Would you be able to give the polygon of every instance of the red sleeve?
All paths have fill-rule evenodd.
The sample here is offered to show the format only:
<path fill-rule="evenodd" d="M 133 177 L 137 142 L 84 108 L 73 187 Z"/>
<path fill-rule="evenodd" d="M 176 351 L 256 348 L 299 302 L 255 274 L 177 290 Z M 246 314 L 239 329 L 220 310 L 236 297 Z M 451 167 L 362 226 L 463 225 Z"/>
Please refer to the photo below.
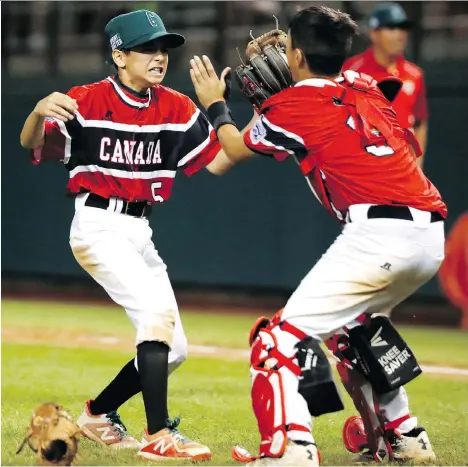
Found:
<path fill-rule="evenodd" d="M 252 129 L 244 134 L 244 143 L 254 152 L 265 155 L 272 156 L 279 161 L 284 161 L 289 155 L 293 155 L 299 152 L 304 152 L 306 149 L 304 141 L 301 137 L 292 131 L 294 127 L 294 122 L 289 115 L 288 110 L 280 102 L 279 104 L 268 106 L 266 112 L 262 114 Z"/>
<path fill-rule="evenodd" d="M 414 110 L 415 121 L 418 122 L 424 121 L 428 119 L 428 113 L 427 102 L 426 91 L 424 79 L 422 75 L 420 85 L 418 91 L 417 98 Z"/>
<path fill-rule="evenodd" d="M 70 127 L 77 124 L 75 119 L 66 123 L 54 118 L 46 118 L 44 125 L 45 138 L 43 146 L 34 149 L 30 151 L 31 162 L 36 165 L 44 161 L 62 161 L 66 164 L 70 156 L 71 144 L 71 140 Z M 79 107 L 87 93 L 87 87 L 78 86 L 69 90 L 66 94 L 76 100 Z"/>
<path fill-rule="evenodd" d="M 178 168 L 181 168 L 187 176 L 191 176 L 208 165 L 215 157 L 221 148 L 220 144 L 217 139 L 216 132 L 205 116 L 195 105 L 190 99 L 188 99 L 185 110 L 191 124 L 184 134 L 180 150 L 180 157 L 178 163 Z"/>
<path fill-rule="evenodd" d="M 46 118 L 44 125 L 45 137 L 43 146 L 34 149 L 30 151 L 32 163 L 36 165 L 43 161 L 64 161 L 67 153 L 67 145 L 69 153 L 71 139 L 64 123 L 53 118 Z"/>

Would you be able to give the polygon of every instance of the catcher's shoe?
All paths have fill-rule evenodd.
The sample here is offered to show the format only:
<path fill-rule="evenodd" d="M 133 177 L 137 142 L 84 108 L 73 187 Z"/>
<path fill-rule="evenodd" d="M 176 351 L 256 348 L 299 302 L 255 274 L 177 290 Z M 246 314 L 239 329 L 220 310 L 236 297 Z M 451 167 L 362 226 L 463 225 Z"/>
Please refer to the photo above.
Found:
<path fill-rule="evenodd" d="M 149 435 L 146 430 L 143 436 L 141 446 L 142 446 L 137 455 L 150 460 L 177 459 L 188 459 L 194 461 L 210 460 L 212 455 L 208 447 L 190 440 L 181 433 L 176 428 L 180 422 L 179 417 L 172 421 L 168 421 L 168 426 L 155 434 Z"/>
<path fill-rule="evenodd" d="M 433 450 L 429 439 L 427 433 L 423 427 L 417 427 L 412 430 L 402 435 L 398 430 L 394 430 L 387 435 L 393 454 L 394 461 L 407 461 L 426 462 L 435 461 L 436 456 Z M 362 463 L 373 462 L 374 458 L 370 451 L 365 451 L 354 459 L 355 462 Z"/>
<path fill-rule="evenodd" d="M 111 412 L 107 414 L 96 415 L 92 415 L 89 406 L 91 401 L 87 401 L 84 409 L 77 421 L 83 435 L 92 440 L 115 449 L 140 449 L 140 443 L 130 435 L 117 412 Z"/>
<path fill-rule="evenodd" d="M 294 442 L 290 441 L 287 445 L 284 453 L 282 457 L 278 458 L 263 457 L 255 460 L 245 465 L 250 466 L 283 466 L 287 467 L 302 466 L 316 467 L 320 466 L 320 456 L 319 451 L 316 445 L 312 443 L 308 443 Z"/>

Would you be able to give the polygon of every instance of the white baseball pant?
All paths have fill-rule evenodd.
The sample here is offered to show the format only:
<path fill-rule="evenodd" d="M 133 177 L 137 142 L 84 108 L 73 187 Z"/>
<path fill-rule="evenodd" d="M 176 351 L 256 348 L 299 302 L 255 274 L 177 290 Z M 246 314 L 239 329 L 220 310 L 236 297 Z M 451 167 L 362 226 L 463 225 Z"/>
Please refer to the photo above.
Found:
<path fill-rule="evenodd" d="M 158 254 L 151 239 L 152 230 L 147 219 L 120 214 L 118 208 L 119 200 L 111 200 L 108 210 L 84 206 L 88 194 L 80 194 L 75 200 L 75 213 L 70 232 L 70 246 L 77 261 L 106 291 L 115 303 L 123 307 L 136 329 L 136 345 L 144 341 L 164 341 L 170 346 L 169 361 L 169 372 L 173 371 L 187 358 L 187 341 L 180 318 L 177 304 L 167 272 L 165 264 Z"/>
<path fill-rule="evenodd" d="M 346 325 L 353 325 L 353 321 L 364 312 L 371 314 L 395 307 L 435 275 L 444 257 L 444 222 L 430 222 L 430 213 L 410 208 L 415 221 L 381 218 L 368 220 L 367 213 L 370 205 L 355 205 L 350 208 L 352 223 L 346 224 L 342 232 L 302 281 L 285 306 L 282 317 L 307 334 L 324 340 Z M 284 385 L 287 422 L 306 426 L 310 425 L 310 417 L 301 396 L 297 392 L 298 378 L 289 371 L 284 373 Z M 380 397 L 380 407 L 389 421 L 396 420 L 409 413 L 408 397 L 402 387 L 389 397 Z M 280 351 L 289 357 L 295 353 L 293 346 L 298 341 L 283 332 L 277 337 Z M 417 425 L 417 419 L 413 417 L 400 427 L 402 432 L 408 432 Z M 306 435 L 303 440 L 311 440 Z"/>

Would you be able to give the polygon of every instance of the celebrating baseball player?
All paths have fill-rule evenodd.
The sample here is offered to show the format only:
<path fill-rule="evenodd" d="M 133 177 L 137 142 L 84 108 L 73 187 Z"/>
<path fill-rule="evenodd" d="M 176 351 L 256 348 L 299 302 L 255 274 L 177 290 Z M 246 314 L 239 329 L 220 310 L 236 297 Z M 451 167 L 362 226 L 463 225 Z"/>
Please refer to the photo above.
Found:
<path fill-rule="evenodd" d="M 259 154 L 281 161 L 293 156 L 315 197 L 343 226 L 343 231 L 303 280 L 284 307 L 273 319 L 259 318 L 251 333 L 251 397 L 261 439 L 259 456 L 253 456 L 239 446 L 233 449 L 234 458 L 252 465 L 320 465 L 319 454 L 312 431 L 311 417 L 342 410 L 342 400 L 332 377 L 330 365 L 319 344 L 324 341 L 340 361 L 339 373 L 360 414 L 364 432 L 360 439 L 352 429 L 346 429 L 348 449 L 360 453 L 359 461 L 390 459 L 422 461 L 433 460 L 435 456 L 426 431 L 410 412 L 404 385 L 420 374 L 421 370 L 411 350 L 387 317 L 371 317 L 383 308 L 391 308 L 409 296 L 436 273 L 444 257 L 444 220 L 447 210 L 438 191 L 424 175 L 416 161 L 422 151 L 413 133 L 399 124 L 390 103 L 401 84 L 394 80 L 374 81 L 371 77 L 351 71 L 340 73 L 358 27 L 347 14 L 325 7 L 314 6 L 298 12 L 290 22 L 288 36 L 277 29 L 261 36 L 247 45 L 247 62 L 236 69 L 235 75 L 244 93 L 259 111 L 260 117 L 251 130 L 241 135 L 224 99 L 225 83 L 217 75 L 208 57 L 191 59 L 191 77 L 200 102 L 206 109 L 224 151 L 213 163 L 219 171 Z"/>
<path fill-rule="evenodd" d="M 152 204 L 168 201 L 177 170 L 190 175 L 209 165 L 220 149 L 212 126 L 189 98 L 161 84 L 168 67 L 168 49 L 181 46 L 184 42 L 184 36 L 167 32 L 160 17 L 153 12 L 140 10 L 116 17 L 108 23 L 105 30 L 112 50 L 112 61 L 118 73 L 97 83 L 74 87 L 66 94 L 55 92 L 40 101 L 25 122 L 20 143 L 31 150 L 34 163 L 50 160 L 63 162 L 69 174 L 68 193 L 75 197 L 76 210 L 70 232 L 70 244 L 76 260 L 107 292 L 116 303 L 123 307 L 136 329 L 137 356 L 125 365 L 110 384 L 93 400 L 89 400 L 77 422 L 84 434 L 91 439 L 114 448 L 139 448 L 138 455 L 151 460 L 165 458 L 209 459 L 211 455 L 209 448 L 186 438 L 177 430 L 178 420 L 169 420 L 167 404 L 167 378 L 186 358 L 187 344 L 174 295 L 164 263 L 151 240 L 152 232 L 148 220 Z M 117 412 L 120 406 L 141 390 L 143 396 L 147 425 L 141 444 L 128 433 Z"/>
<path fill-rule="evenodd" d="M 408 32 L 412 26 L 402 6 L 397 3 L 389 2 L 380 4 L 373 10 L 369 18 L 370 38 L 373 45 L 368 50 L 347 60 L 343 66 L 344 70 L 352 70 L 368 74 L 378 81 L 390 75 L 397 77 L 403 82 L 402 90 L 398 95 L 392 105 L 402 126 L 408 128 L 412 128 L 424 153 L 427 141 L 428 121 L 428 112 L 423 71 L 416 65 L 405 59 L 403 55 L 408 39 Z M 423 155 L 417 161 L 422 165 Z"/>

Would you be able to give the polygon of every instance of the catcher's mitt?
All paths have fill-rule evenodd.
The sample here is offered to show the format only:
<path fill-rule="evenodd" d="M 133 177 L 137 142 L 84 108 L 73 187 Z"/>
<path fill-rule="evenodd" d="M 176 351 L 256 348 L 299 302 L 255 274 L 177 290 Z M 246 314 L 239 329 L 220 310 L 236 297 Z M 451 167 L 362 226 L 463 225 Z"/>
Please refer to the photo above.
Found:
<path fill-rule="evenodd" d="M 60 406 L 53 403 L 44 403 L 35 410 L 31 418 L 27 433 L 17 452 L 17 455 L 21 451 L 27 442 L 33 451 L 37 453 L 38 465 L 49 466 L 55 465 L 60 466 L 69 466 L 74 460 L 77 454 L 79 428 L 73 421 L 72 417 Z"/>
<path fill-rule="evenodd" d="M 246 62 L 238 66 L 235 71 L 235 76 L 241 90 L 257 110 L 263 105 L 264 101 L 273 95 L 282 90 L 289 87 L 292 83 L 292 78 L 285 54 L 286 48 L 285 42 L 287 34 L 279 29 L 274 29 L 254 39 L 248 43 L 246 51 Z"/>

